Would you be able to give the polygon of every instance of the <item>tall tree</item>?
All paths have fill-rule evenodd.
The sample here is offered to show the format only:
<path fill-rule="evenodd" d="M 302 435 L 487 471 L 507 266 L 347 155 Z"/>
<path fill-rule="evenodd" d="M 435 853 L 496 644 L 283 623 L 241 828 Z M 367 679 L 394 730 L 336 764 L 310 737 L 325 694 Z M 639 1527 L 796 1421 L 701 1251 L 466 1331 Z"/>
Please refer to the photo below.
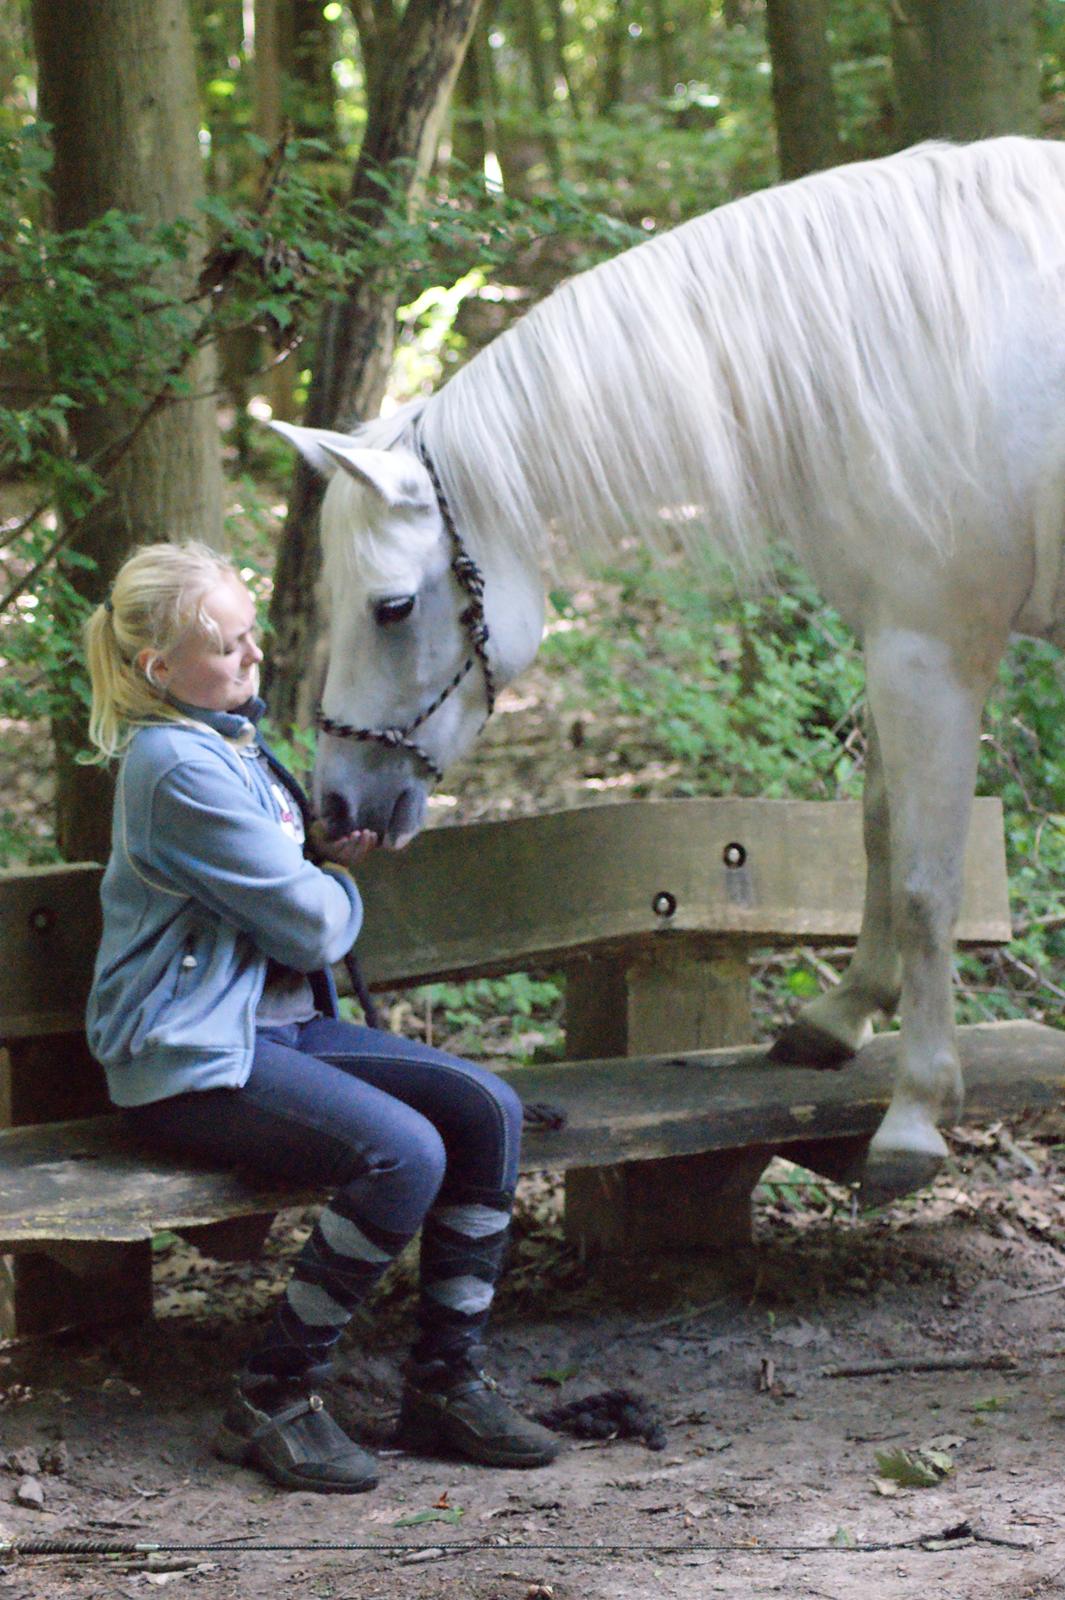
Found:
<path fill-rule="evenodd" d="M 54 218 L 59 229 L 78 228 L 113 207 L 137 215 L 150 225 L 194 216 L 203 188 L 193 41 L 186 0 L 111 0 L 87 6 L 80 0 L 32 0 L 32 24 L 38 63 L 40 115 L 52 126 Z M 141 542 L 191 536 L 222 543 L 222 484 L 215 408 L 213 358 L 203 353 L 185 371 L 192 397 L 165 407 L 142 428 L 109 479 L 109 491 L 79 527 L 75 547 L 96 564 L 75 578 L 88 599 L 99 601 L 129 549 Z M 67 859 L 104 859 L 108 849 L 109 783 L 100 769 L 75 766 L 74 756 L 86 743 L 83 718 L 71 715 L 54 724 L 58 766 L 58 839 Z M 119 404 L 89 406 L 70 415 L 71 438 L 80 458 L 104 457 L 129 431 L 135 417 Z M 200 249 L 192 246 L 172 288 L 190 292 L 199 274 Z"/>
<path fill-rule="evenodd" d="M 368 120 L 347 204 L 363 225 L 371 229 L 389 203 L 374 175 L 385 169 L 412 209 L 433 160 L 441 123 L 476 20 L 479 0 L 410 0 L 402 11 L 394 0 L 354 0 L 353 9 L 360 33 L 367 84 Z M 346 297 L 327 308 L 320 325 L 305 421 L 310 426 L 338 427 L 376 414 L 382 401 L 392 358 L 398 288 L 381 269 L 364 274 Z M 317 520 L 323 489 L 320 478 L 299 460 L 279 549 L 271 614 L 274 636 L 266 684 L 275 716 L 284 724 L 309 718 L 309 677 L 314 641 L 314 593 L 319 567 Z"/>
<path fill-rule="evenodd" d="M 614 0 L 611 10 L 599 25 L 603 40 L 602 51 L 602 65 L 599 75 L 596 110 L 600 117 L 608 117 L 623 97 L 625 53 L 628 37 L 627 0 Z"/>
<path fill-rule="evenodd" d="M 558 144 L 549 123 L 550 111 L 554 101 L 553 86 L 545 52 L 539 0 L 522 0 L 517 13 L 521 34 L 522 50 L 528 65 L 530 86 L 533 103 L 541 122 L 542 131 L 539 137 L 545 160 L 553 180 L 558 181 L 562 175 L 562 164 Z"/>
<path fill-rule="evenodd" d="M 297 136 L 320 139 L 332 148 L 337 142 L 336 99 L 332 74 L 335 55 L 335 27 L 325 16 L 321 0 L 290 0 L 292 21 L 291 48 L 291 104 L 288 108 Z"/>
<path fill-rule="evenodd" d="M 654 42 L 658 93 L 664 100 L 674 93 L 677 78 L 677 68 L 675 59 L 676 31 L 675 20 L 669 14 L 666 0 L 651 0 L 651 9 L 654 25 Z"/>
<path fill-rule="evenodd" d="M 495 136 L 495 109 L 492 97 L 492 86 L 484 70 L 487 41 L 484 36 L 485 12 L 482 8 L 478 24 L 470 40 L 453 92 L 451 131 L 452 156 L 471 178 L 483 181 L 488 152 L 497 148 Z"/>
<path fill-rule="evenodd" d="M 787 180 L 836 163 L 840 157 L 837 111 L 831 69 L 831 55 L 828 41 L 825 0 L 766 0 L 766 27 L 772 70 L 772 92 L 775 115 L 780 175 Z"/>
<path fill-rule="evenodd" d="M 892 5 L 893 56 L 900 145 L 932 137 L 971 139 L 1008 132 L 1034 134 L 1039 129 L 1039 83 L 1035 0 L 906 0 L 904 5 Z"/>

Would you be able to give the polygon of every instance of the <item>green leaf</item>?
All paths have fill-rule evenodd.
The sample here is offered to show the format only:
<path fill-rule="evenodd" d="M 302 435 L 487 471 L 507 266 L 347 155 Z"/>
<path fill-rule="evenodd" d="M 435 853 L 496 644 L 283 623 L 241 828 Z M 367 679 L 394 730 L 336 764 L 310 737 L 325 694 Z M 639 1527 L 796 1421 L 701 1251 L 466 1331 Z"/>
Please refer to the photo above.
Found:
<path fill-rule="evenodd" d="M 464 1514 L 463 1508 L 456 1506 L 432 1507 L 396 1520 L 392 1525 L 397 1528 L 417 1526 L 435 1522 L 457 1524 Z"/>
<path fill-rule="evenodd" d="M 575 1365 L 568 1365 L 560 1368 L 549 1369 L 534 1375 L 533 1382 L 560 1387 L 570 1378 L 576 1375 L 580 1369 Z"/>
<path fill-rule="evenodd" d="M 945 1452 L 938 1450 L 907 1451 L 901 1448 L 886 1452 L 878 1452 L 876 1456 L 877 1468 L 880 1476 L 905 1487 L 925 1488 L 935 1486 L 954 1469 L 953 1459 Z"/>

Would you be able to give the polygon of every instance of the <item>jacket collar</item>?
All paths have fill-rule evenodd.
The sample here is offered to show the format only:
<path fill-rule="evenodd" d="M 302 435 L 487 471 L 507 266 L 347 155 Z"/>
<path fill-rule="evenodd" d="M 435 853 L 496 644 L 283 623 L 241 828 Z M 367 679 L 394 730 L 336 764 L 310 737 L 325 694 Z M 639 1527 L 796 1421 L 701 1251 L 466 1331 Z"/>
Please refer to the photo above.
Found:
<path fill-rule="evenodd" d="M 255 742 L 257 725 L 266 710 L 265 702 L 255 695 L 234 711 L 218 711 L 190 705 L 172 696 L 167 696 L 168 702 L 189 719 L 202 723 L 226 739 L 239 745 L 247 745 Z"/>

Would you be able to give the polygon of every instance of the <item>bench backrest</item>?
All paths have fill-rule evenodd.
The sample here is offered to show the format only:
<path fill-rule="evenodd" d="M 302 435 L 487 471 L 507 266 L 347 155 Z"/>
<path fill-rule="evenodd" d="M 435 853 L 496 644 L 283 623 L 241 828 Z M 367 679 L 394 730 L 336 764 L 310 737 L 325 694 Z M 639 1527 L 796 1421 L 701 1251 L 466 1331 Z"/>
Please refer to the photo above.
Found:
<path fill-rule="evenodd" d="M 377 853 L 358 872 L 367 910 L 358 955 L 372 986 L 397 988 L 434 979 L 500 973 L 561 962 L 574 956 L 695 935 L 758 946 L 848 942 L 859 932 L 864 885 L 860 806 L 856 803 L 726 799 L 633 802 L 426 831 L 401 854 Z M 81 864 L 0 872 L 0 1040 L 79 1030 L 99 931 L 99 866 Z M 963 945 L 1005 943 L 1010 934 L 1001 806 L 995 798 L 976 801 L 966 860 L 966 889 L 958 936 Z"/>

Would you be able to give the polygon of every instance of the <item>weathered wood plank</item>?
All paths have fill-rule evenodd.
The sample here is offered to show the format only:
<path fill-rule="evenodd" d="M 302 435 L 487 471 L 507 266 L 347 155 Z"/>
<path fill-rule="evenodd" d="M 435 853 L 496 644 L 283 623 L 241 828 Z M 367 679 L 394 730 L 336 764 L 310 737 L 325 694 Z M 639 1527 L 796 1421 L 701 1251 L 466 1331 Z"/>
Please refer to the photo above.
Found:
<path fill-rule="evenodd" d="M 80 1029 L 101 929 L 99 890 L 102 868 L 92 863 L 0 871 L 0 1041 Z"/>
<path fill-rule="evenodd" d="M 880 1034 L 844 1069 L 835 1073 L 770 1064 L 760 1046 L 677 1054 L 651 1059 L 591 1062 L 575 1067 L 531 1067 L 515 1069 L 507 1077 L 525 1100 L 550 1100 L 567 1109 L 568 1123 L 562 1130 L 529 1130 L 523 1146 L 524 1169 L 585 1166 L 770 1144 L 783 1148 L 792 1142 L 872 1135 L 890 1098 L 897 1053 L 898 1034 Z M 1065 1031 L 1019 1020 L 959 1028 L 958 1042 L 967 1090 L 965 1121 L 976 1121 L 1056 1105 L 1065 1089 Z"/>
<path fill-rule="evenodd" d="M 569 1056 L 636 1056 L 742 1045 L 752 1038 L 748 966 L 744 949 L 690 935 L 681 939 L 661 940 L 630 960 L 570 962 L 566 976 L 566 1046 Z M 570 1166 L 565 1175 L 565 1234 L 587 1256 L 715 1249 L 750 1242 L 752 1227 L 751 1191 L 773 1150 L 760 1159 L 749 1149 L 737 1152 L 716 1151 L 586 1167 Z"/>
<path fill-rule="evenodd" d="M 636 941 L 652 948 L 678 934 L 707 934 L 759 944 L 852 940 L 858 933 L 865 884 L 859 804 L 728 798 L 632 802 L 424 832 L 401 855 L 379 852 L 360 867 L 359 878 L 368 911 L 358 953 L 372 985 L 389 988 L 438 978 L 517 970 Z M 80 865 L 0 872 L 0 1040 L 79 1029 L 100 929 L 99 866 Z M 977 800 L 966 859 L 966 890 L 958 936 L 963 944 L 1005 943 L 1010 936 L 1001 811 L 997 799 Z M 662 894 L 676 903 L 670 915 L 653 909 Z"/>
<path fill-rule="evenodd" d="M 851 1067 L 837 1073 L 774 1066 L 757 1046 L 667 1056 L 521 1068 L 507 1075 L 525 1100 L 550 1100 L 567 1109 L 568 1123 L 562 1130 L 529 1131 L 524 1142 L 523 1170 L 585 1167 L 762 1145 L 781 1147 L 814 1139 L 865 1136 L 873 1131 L 889 1098 L 898 1035 L 883 1034 L 864 1049 Z M 313 1200 L 314 1193 L 258 1183 L 242 1175 L 194 1168 L 145 1154 L 114 1117 L 0 1132 L 0 1252 L 16 1252 L 63 1240 L 129 1241 L 148 1238 L 154 1231 L 200 1226 L 226 1217 L 261 1213 Z M 1026 1022 L 1006 1022 L 959 1029 L 959 1045 L 968 1088 L 967 1121 L 1057 1105 L 1065 1088 L 1065 1032 Z"/>
<path fill-rule="evenodd" d="M 150 1241 L 146 1239 L 131 1243 L 61 1242 L 49 1245 L 46 1252 L 21 1253 L 13 1258 L 0 1259 L 0 1337 L 9 1338 L 47 1335 L 64 1329 L 120 1322 L 127 1324 L 152 1316 L 152 1265 Z"/>
<path fill-rule="evenodd" d="M 365 972 L 376 987 L 541 964 L 635 940 L 655 943 L 676 934 L 713 934 L 753 945 L 850 940 L 859 932 L 865 872 L 859 803 L 753 800 L 729 798 L 634 802 L 427 831 L 398 856 L 378 853 L 359 869 L 369 911 L 358 951 Z M 1008 942 L 1010 932 L 1001 807 L 994 798 L 976 801 L 966 861 L 966 892 L 958 933 L 960 943 Z M 668 895 L 676 907 L 669 915 L 654 910 Z"/>
<path fill-rule="evenodd" d="M 119 1243 L 147 1239 L 160 1230 L 185 1231 L 241 1217 L 254 1217 L 321 1199 L 319 1191 L 259 1180 L 247 1174 L 215 1169 L 151 1152 L 130 1135 L 117 1115 L 113 1114 L 64 1123 L 52 1123 L 0 1132 L 0 1254 L 59 1240 L 93 1240 Z"/>

